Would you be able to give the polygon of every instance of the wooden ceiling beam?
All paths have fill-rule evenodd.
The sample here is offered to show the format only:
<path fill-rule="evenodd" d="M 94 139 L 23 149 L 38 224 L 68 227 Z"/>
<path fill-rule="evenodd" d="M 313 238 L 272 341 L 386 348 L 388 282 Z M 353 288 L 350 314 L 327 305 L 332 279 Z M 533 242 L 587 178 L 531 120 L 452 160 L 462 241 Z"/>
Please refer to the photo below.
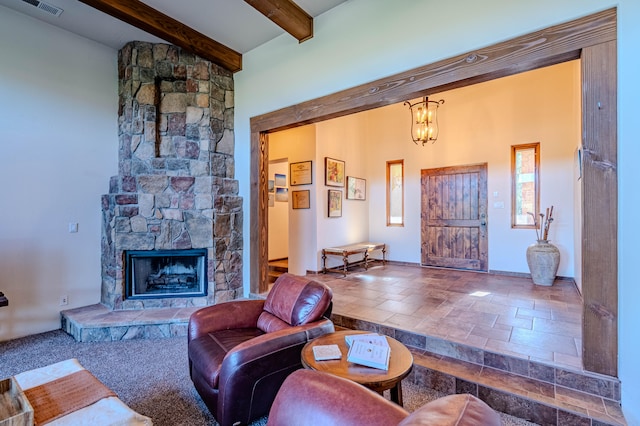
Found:
<path fill-rule="evenodd" d="M 79 0 L 82 2 L 107 14 L 191 52 L 220 66 L 232 72 L 236 72 L 242 70 L 242 55 L 230 48 L 218 42 L 137 0 Z"/>
<path fill-rule="evenodd" d="M 293 0 L 244 0 L 249 4 L 287 32 L 298 40 L 300 43 L 313 37 L 313 18 L 301 8 Z"/>

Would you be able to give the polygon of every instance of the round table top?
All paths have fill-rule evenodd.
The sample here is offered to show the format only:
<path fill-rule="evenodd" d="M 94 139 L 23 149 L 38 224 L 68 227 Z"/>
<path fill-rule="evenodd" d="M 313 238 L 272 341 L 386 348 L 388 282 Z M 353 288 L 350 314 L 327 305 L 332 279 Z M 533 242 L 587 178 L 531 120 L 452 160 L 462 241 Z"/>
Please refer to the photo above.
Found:
<path fill-rule="evenodd" d="M 379 392 L 392 388 L 409 374 L 413 365 L 413 356 L 406 346 L 391 337 L 385 336 L 391 348 L 389 366 L 388 371 L 364 366 L 353 363 L 347 361 L 348 346 L 345 341 L 345 336 L 355 334 L 363 334 L 372 332 L 357 330 L 342 330 L 321 336 L 307 343 L 302 349 L 301 358 L 302 364 L 305 368 L 325 372 L 351 380 Z M 342 356 L 340 360 L 334 360 L 316 361 L 313 354 L 313 347 L 317 345 L 328 345 L 337 344 L 340 349 Z"/>

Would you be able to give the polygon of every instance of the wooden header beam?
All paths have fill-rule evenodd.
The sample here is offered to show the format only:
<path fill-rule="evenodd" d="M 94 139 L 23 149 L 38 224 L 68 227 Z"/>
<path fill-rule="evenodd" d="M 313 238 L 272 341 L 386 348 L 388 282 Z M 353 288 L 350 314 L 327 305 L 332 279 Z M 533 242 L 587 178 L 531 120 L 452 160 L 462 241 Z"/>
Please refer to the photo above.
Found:
<path fill-rule="evenodd" d="M 107 14 L 191 52 L 220 66 L 232 72 L 236 72 L 242 70 L 242 55 L 237 52 L 172 18 L 150 7 L 138 0 L 79 0 L 84 3 Z"/>
<path fill-rule="evenodd" d="M 300 43 L 313 37 L 313 18 L 295 3 L 291 0 L 244 0 L 249 4 L 287 32 L 298 40 Z"/>

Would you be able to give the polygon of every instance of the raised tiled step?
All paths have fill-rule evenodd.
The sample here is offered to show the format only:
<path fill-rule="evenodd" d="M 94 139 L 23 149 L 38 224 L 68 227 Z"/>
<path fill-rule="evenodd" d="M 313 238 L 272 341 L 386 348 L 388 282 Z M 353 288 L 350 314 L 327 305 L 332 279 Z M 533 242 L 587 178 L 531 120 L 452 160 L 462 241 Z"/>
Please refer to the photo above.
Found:
<path fill-rule="evenodd" d="M 626 425 L 620 405 L 620 382 L 615 378 L 579 371 L 572 371 L 532 361 L 491 352 L 438 338 L 418 334 L 341 315 L 333 314 L 332 319 L 337 327 L 373 331 L 393 337 L 407 345 L 414 353 L 414 368 L 409 379 L 420 385 L 429 387 L 444 393 L 470 393 L 479 397 L 496 410 L 543 425 L 593 425 Z"/>
<path fill-rule="evenodd" d="M 136 310 L 111 310 L 101 304 L 97 304 L 79 308 L 61 311 L 61 329 L 80 342 L 111 341 L 179 336 L 185 336 L 187 332 L 187 326 L 190 314 L 201 307 L 167 308 Z"/>

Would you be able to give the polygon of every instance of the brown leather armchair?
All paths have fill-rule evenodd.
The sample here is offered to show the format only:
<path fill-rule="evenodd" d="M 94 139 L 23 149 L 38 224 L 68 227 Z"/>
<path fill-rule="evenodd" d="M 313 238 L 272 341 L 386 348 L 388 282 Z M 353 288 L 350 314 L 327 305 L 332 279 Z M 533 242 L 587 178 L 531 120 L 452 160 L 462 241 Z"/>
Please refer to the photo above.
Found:
<path fill-rule="evenodd" d="M 327 286 L 304 277 L 284 273 L 277 279 L 265 300 L 250 300 L 232 301 L 206 307 L 197 311 L 190 317 L 188 329 L 188 351 L 190 375 L 196 389 L 209 409 L 221 426 L 245 424 L 268 413 L 277 392 L 285 378 L 292 372 L 301 368 L 301 349 L 308 341 L 321 335 L 334 331 L 334 324 L 329 320 L 332 304 L 332 290 Z"/>
<path fill-rule="evenodd" d="M 425 404 L 411 414 L 398 405 L 384 398 L 380 395 L 352 381 L 323 372 L 308 370 L 300 370 L 291 374 L 282 385 L 276 397 L 269 414 L 267 426 L 329 426 L 338 425 L 361 426 L 418 426 L 422 425 L 455 426 L 501 426 L 501 417 L 484 402 L 469 394 L 448 395 Z"/>

